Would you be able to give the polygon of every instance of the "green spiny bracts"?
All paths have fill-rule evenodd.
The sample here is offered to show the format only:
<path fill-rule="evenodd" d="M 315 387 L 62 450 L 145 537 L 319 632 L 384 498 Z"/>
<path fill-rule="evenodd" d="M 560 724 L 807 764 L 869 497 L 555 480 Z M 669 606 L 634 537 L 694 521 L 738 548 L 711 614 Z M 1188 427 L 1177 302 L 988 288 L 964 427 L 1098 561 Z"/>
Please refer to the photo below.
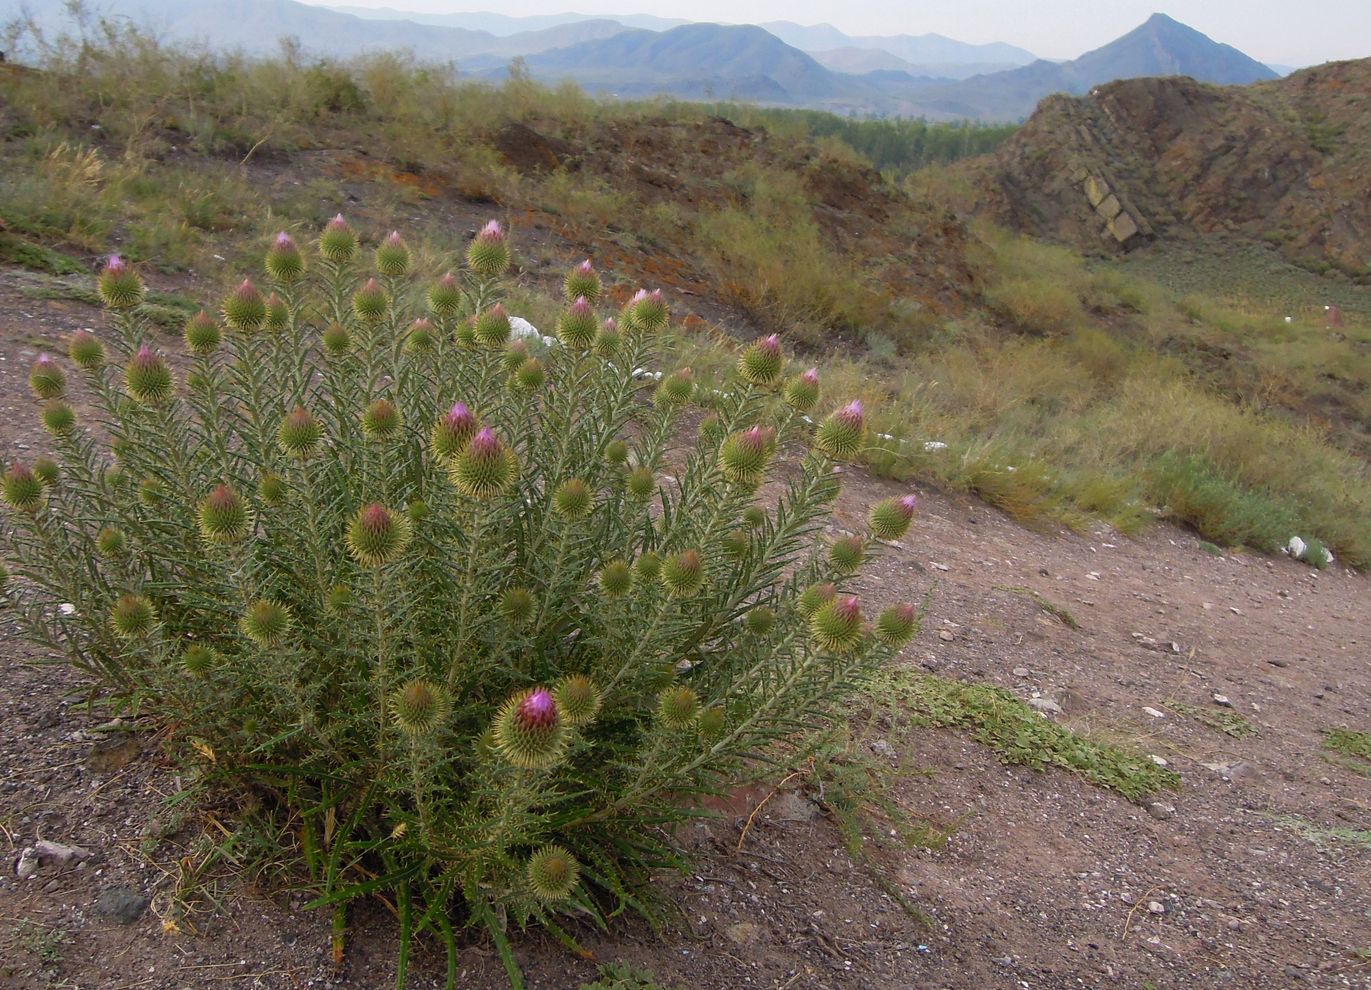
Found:
<path fill-rule="evenodd" d="M 6 504 L 16 511 L 31 514 L 41 508 L 47 499 L 41 480 L 29 466 L 15 462 L 8 468 L 0 482 L 0 493 Z"/>
<path fill-rule="evenodd" d="M 861 400 L 855 400 L 848 405 L 833 413 L 820 424 L 815 435 L 815 447 L 823 453 L 835 459 L 851 459 L 863 449 L 865 435 L 865 419 Z"/>
<path fill-rule="evenodd" d="M 29 386 L 34 395 L 41 400 L 48 400 L 60 398 L 64 392 L 66 380 L 65 374 L 62 369 L 50 355 L 41 353 L 30 369 Z"/>
<path fill-rule="evenodd" d="M 331 587 L 325 597 L 324 606 L 327 611 L 334 615 L 344 615 L 349 611 L 354 601 L 354 597 L 350 588 L 343 584 L 338 584 Z"/>
<path fill-rule="evenodd" d="M 710 413 L 701 420 L 698 430 L 699 441 L 702 447 L 718 447 L 725 438 L 725 429 L 718 415 L 714 413 Z"/>
<path fill-rule="evenodd" d="M 658 554 L 652 551 L 646 551 L 635 561 L 634 568 L 636 575 L 645 583 L 653 583 L 659 580 L 662 570 L 662 559 Z"/>
<path fill-rule="evenodd" d="M 594 507 L 594 492 L 584 480 L 577 478 L 571 478 L 561 484 L 554 494 L 553 501 L 554 510 L 559 517 L 569 520 L 581 520 L 590 514 Z"/>
<path fill-rule="evenodd" d="M 762 605 L 755 605 L 744 615 L 744 623 L 747 630 L 754 635 L 765 636 L 774 628 L 776 620 L 775 612 L 769 607 Z"/>
<path fill-rule="evenodd" d="M 139 501 L 147 507 L 156 507 L 162 504 L 166 497 L 166 487 L 160 479 L 150 476 L 142 479 L 139 483 L 137 492 Z"/>
<path fill-rule="evenodd" d="M 376 270 L 383 276 L 391 278 L 401 278 L 409 274 L 411 267 L 411 253 L 405 241 L 398 231 L 392 231 L 377 248 L 375 254 Z"/>
<path fill-rule="evenodd" d="M 836 596 L 818 610 L 810 620 L 810 633 L 816 644 L 825 651 L 838 654 L 850 652 L 859 645 L 862 635 L 862 617 L 859 600 L 854 596 Z"/>
<path fill-rule="evenodd" d="M 501 367 L 507 372 L 512 374 L 532 356 L 526 341 L 517 338 L 507 345 L 501 357 Z"/>
<path fill-rule="evenodd" d="M 700 702 L 697 693 L 687 685 L 676 685 L 665 690 L 659 697 L 656 713 L 658 719 L 663 726 L 672 731 L 681 731 L 693 727 L 700 714 Z"/>
<path fill-rule="evenodd" d="M 427 679 L 418 678 L 409 680 L 391 695 L 391 710 L 393 719 L 402 732 L 412 738 L 432 736 L 446 723 L 451 710 L 446 691 L 439 685 Z"/>
<path fill-rule="evenodd" d="M 245 334 L 253 334 L 261 329 L 267 317 L 267 305 L 266 301 L 250 279 L 244 279 L 235 291 L 226 297 L 222 305 L 222 312 L 226 325 L 232 330 Z"/>
<path fill-rule="evenodd" d="M 518 463 L 514 453 L 501 442 L 490 428 L 483 427 L 451 463 L 450 472 L 451 481 L 463 495 L 480 500 L 488 500 L 505 493 L 517 479 Z"/>
<path fill-rule="evenodd" d="M 720 452 L 719 464 L 722 472 L 729 481 L 746 489 L 755 489 L 760 483 L 770 460 L 775 440 L 775 428 L 755 426 L 750 429 L 732 434 L 725 440 Z"/>
<path fill-rule="evenodd" d="M 701 712 L 699 719 L 699 730 L 704 739 L 714 739 L 721 736 L 727 725 L 727 719 L 725 711 L 721 706 L 714 705 Z"/>
<path fill-rule="evenodd" d="M 749 506 L 742 511 L 742 520 L 749 528 L 761 528 L 765 523 L 767 519 L 766 511 L 757 506 Z"/>
<path fill-rule="evenodd" d="M 153 630 L 157 622 L 157 614 L 150 600 L 144 596 L 130 593 L 122 596 L 117 600 L 110 614 L 110 625 L 115 634 L 123 639 L 133 641 L 145 639 Z"/>
<path fill-rule="evenodd" d="M 677 408 L 689 402 L 694 392 L 695 384 L 691 369 L 686 368 L 675 372 L 663 379 L 654 394 L 654 401 L 659 407 L 670 408 Z"/>
<path fill-rule="evenodd" d="M 352 309 L 357 318 L 368 323 L 377 323 L 385 318 L 389 305 L 389 299 L 385 291 L 375 278 L 371 278 L 353 294 Z"/>
<path fill-rule="evenodd" d="M 279 507 L 285 503 L 288 493 L 288 489 L 284 480 L 278 475 L 269 471 L 263 473 L 259 482 L 258 492 L 263 504 L 273 507 Z"/>
<path fill-rule="evenodd" d="M 554 690 L 554 697 L 560 713 L 568 726 L 581 727 L 590 723 L 598 713 L 602 704 L 601 692 L 591 678 L 583 674 L 573 674 L 564 678 Z"/>
<path fill-rule="evenodd" d="M 100 341 L 89 331 L 82 329 L 73 333 L 68 342 L 68 355 L 75 365 L 85 371 L 95 371 L 103 366 L 105 359 L 105 350 Z"/>
<path fill-rule="evenodd" d="M 448 319 L 454 316 L 460 311 L 463 300 L 462 291 L 458 280 L 451 272 L 447 272 L 436 281 L 430 288 L 427 296 L 428 308 L 433 315 L 441 319 Z"/>
<path fill-rule="evenodd" d="M 368 568 L 380 568 L 397 560 L 410 542 L 412 533 L 411 522 L 407 514 L 398 513 L 378 503 L 372 503 L 359 510 L 350 523 L 346 535 L 347 548 L 354 559 L 362 566 Z"/>
<path fill-rule="evenodd" d="M 355 257 L 358 246 L 357 236 L 340 213 L 324 227 L 319 240 L 319 252 L 324 259 L 335 264 L 347 263 Z"/>
<path fill-rule="evenodd" d="M 751 547 L 751 538 L 745 530 L 739 529 L 733 529 L 724 535 L 721 542 L 723 551 L 728 558 L 736 561 L 746 557 Z"/>
<path fill-rule="evenodd" d="M 632 570 L 624 559 L 617 559 L 605 565 L 599 573 L 599 584 L 602 591 L 606 596 L 613 598 L 621 597 L 631 590 L 633 578 Z"/>
<path fill-rule="evenodd" d="M 351 351 L 352 345 L 352 339 L 349 330 L 342 323 L 333 322 L 326 327 L 322 334 L 322 342 L 328 356 L 335 358 L 343 357 Z"/>
<path fill-rule="evenodd" d="M 226 545 L 240 543 L 250 535 L 254 527 L 253 513 L 245 500 L 227 484 L 219 484 L 199 505 L 199 527 L 202 538 L 208 543 Z"/>
<path fill-rule="evenodd" d="M 402 424 L 400 412 L 393 402 L 383 397 L 373 401 L 363 412 L 362 425 L 365 436 L 376 441 L 386 441 L 395 437 L 399 432 Z"/>
<path fill-rule="evenodd" d="M 184 671 L 192 676 L 199 677 L 204 675 L 218 666 L 221 658 L 216 650 L 203 644 L 196 643 L 189 646 L 183 651 L 180 657 L 181 666 Z"/>
<path fill-rule="evenodd" d="M 470 349 L 476 347 L 475 325 L 476 321 L 474 315 L 456 325 L 453 329 L 454 342 L 463 349 Z"/>
<path fill-rule="evenodd" d="M 808 587 L 799 597 L 796 602 L 797 611 L 806 619 L 812 618 L 822 607 L 835 598 L 836 594 L 836 586 L 831 583 L 824 583 Z"/>
<path fill-rule="evenodd" d="M 575 889 L 579 881 L 579 864 L 572 854 L 559 845 L 547 845 L 529 857 L 525 870 L 525 880 L 529 891 L 537 901 L 547 904 L 554 904 L 567 900 Z"/>
<path fill-rule="evenodd" d="M 917 497 L 911 494 L 901 497 L 895 497 L 884 499 L 873 507 L 869 516 L 869 527 L 873 536 L 881 540 L 893 541 L 902 538 L 909 528 L 917 507 Z"/>
<path fill-rule="evenodd" d="M 858 535 L 839 537 L 830 544 L 828 554 L 829 564 L 839 576 L 847 576 L 858 572 L 866 557 L 865 539 Z"/>
<path fill-rule="evenodd" d="M 55 437 L 69 437 L 73 432 L 76 426 L 76 414 L 72 407 L 61 399 L 52 399 L 43 406 L 40 415 L 41 421 L 45 429 Z"/>
<path fill-rule="evenodd" d="M 105 526 L 98 532 L 96 540 L 97 553 L 104 559 L 118 559 L 124 554 L 127 545 L 126 536 L 122 530 L 113 526 Z"/>
<path fill-rule="evenodd" d="M 135 307 L 142 302 L 146 291 L 141 277 L 117 254 L 109 257 L 98 276 L 97 291 L 104 305 L 111 310 L 123 310 Z"/>
<path fill-rule="evenodd" d="M 608 360 L 617 356 L 622 346 L 622 334 L 616 321 L 610 317 L 602 323 L 594 341 L 593 350 L 596 356 L 602 359 Z"/>
<path fill-rule="evenodd" d="M 819 402 L 820 394 L 819 374 L 816 367 L 810 369 L 788 380 L 784 388 L 784 400 L 790 407 L 803 414 L 812 411 Z"/>
<path fill-rule="evenodd" d="M 558 763 L 564 756 L 568 742 L 565 722 L 561 717 L 554 696 L 544 687 L 518 693 L 507 700 L 496 715 L 493 727 L 495 749 L 511 764 L 526 769 L 547 769 Z"/>
<path fill-rule="evenodd" d="M 313 455 L 323 437 L 323 428 L 318 419 L 308 410 L 302 406 L 298 406 L 283 419 L 278 429 L 277 435 L 278 443 L 282 451 L 289 456 L 298 459 L 306 459 Z"/>
<path fill-rule="evenodd" d="M 529 589 L 522 587 L 508 588 L 502 593 L 499 604 L 499 609 L 506 622 L 515 627 L 527 625 L 535 617 L 537 609 L 537 600 Z"/>
<path fill-rule="evenodd" d="M 601 280 L 590 260 L 586 259 L 570 271 L 564 281 L 564 294 L 568 303 L 572 302 L 582 297 L 592 304 L 598 302 L 602 289 Z"/>
<path fill-rule="evenodd" d="M 506 233 L 497 220 L 490 220 L 473 240 L 468 249 L 467 256 L 468 265 L 472 272 L 482 279 L 492 279 L 503 275 L 509 267 L 511 258 Z"/>
<path fill-rule="evenodd" d="M 605 449 L 605 459 L 608 464 L 616 467 L 624 465 L 628 461 L 629 448 L 626 442 L 620 439 L 615 439 L 608 444 Z"/>
<path fill-rule="evenodd" d="M 629 473 L 627 479 L 627 488 L 631 497 L 640 501 L 649 499 L 656 492 L 656 479 L 652 471 L 644 466 L 640 466 Z"/>
<path fill-rule="evenodd" d="M 429 320 L 421 318 L 413 321 L 408 330 L 405 341 L 405 349 L 408 354 L 430 354 L 435 350 L 437 343 L 433 325 Z"/>
<path fill-rule="evenodd" d="M 496 303 L 476 316 L 474 330 L 475 341 L 479 346 L 491 349 L 503 348 L 508 342 L 511 334 L 511 324 L 507 313 L 502 304 Z"/>
<path fill-rule="evenodd" d="M 283 231 L 277 234 L 272 244 L 267 250 L 264 261 L 264 267 L 269 278 L 284 285 L 293 285 L 304 276 L 306 268 L 304 257 L 291 236 Z"/>
<path fill-rule="evenodd" d="M 39 481 L 45 488 L 53 488 L 58 483 L 60 475 L 60 467 L 52 458 L 41 456 L 34 461 L 32 470 Z"/>
<path fill-rule="evenodd" d="M 902 604 L 884 610 L 877 619 L 874 628 L 875 637 L 885 645 L 898 648 L 907 643 L 918 630 L 919 622 L 915 607 L 911 604 Z"/>
<path fill-rule="evenodd" d="M 276 334 L 283 332 L 289 328 L 290 320 L 289 308 L 283 299 L 276 293 L 272 292 L 265 301 L 265 314 L 263 322 L 263 328 L 267 333 Z"/>
<path fill-rule="evenodd" d="M 661 573 L 661 581 L 669 593 L 677 597 L 692 597 L 700 591 L 705 581 L 705 571 L 702 558 L 698 550 L 690 549 L 667 558 L 663 563 Z"/>
<path fill-rule="evenodd" d="M 251 604 L 240 620 L 240 630 L 250 640 L 263 649 L 271 649 L 282 645 L 294 619 L 288 606 L 270 599 L 258 599 Z"/>
<path fill-rule="evenodd" d="M 430 444 L 434 456 L 443 462 L 449 462 L 464 450 L 479 428 L 479 422 L 464 403 L 458 402 L 442 417 L 436 423 L 431 433 Z"/>
<path fill-rule="evenodd" d="M 563 345 L 573 351 L 583 351 L 589 349 L 594 342 L 598 329 L 598 323 L 592 306 L 586 298 L 582 297 L 577 299 L 560 315 L 556 328 L 556 335 Z"/>
<path fill-rule="evenodd" d="M 142 405 L 153 406 L 165 405 L 174 396 L 174 383 L 170 369 L 164 360 L 147 345 L 143 345 L 127 365 L 125 371 L 125 381 L 128 395 Z"/>
<path fill-rule="evenodd" d="M 406 510 L 411 522 L 416 523 L 420 523 L 429 518 L 431 511 L 427 503 L 420 499 L 415 499 L 408 503 Z"/>
<path fill-rule="evenodd" d="M 751 384 L 765 387 L 775 384 L 780 378 L 785 360 L 778 334 L 772 334 L 749 345 L 740 356 L 737 366 L 738 375 Z"/>
<path fill-rule="evenodd" d="M 646 333 L 656 333 L 667 327 L 669 312 L 662 293 L 660 289 L 649 292 L 640 289 L 630 302 L 633 320 L 636 326 Z"/>
<path fill-rule="evenodd" d="M 189 319 L 183 328 L 183 339 L 189 352 L 196 357 L 207 357 L 216 352 L 222 342 L 222 334 L 216 321 L 206 310 L 201 309 L 197 314 Z"/>
<path fill-rule="evenodd" d="M 546 371 L 540 359 L 530 357 L 519 365 L 511 376 L 512 387 L 517 391 L 526 395 L 536 394 L 542 390 L 546 383 Z"/>

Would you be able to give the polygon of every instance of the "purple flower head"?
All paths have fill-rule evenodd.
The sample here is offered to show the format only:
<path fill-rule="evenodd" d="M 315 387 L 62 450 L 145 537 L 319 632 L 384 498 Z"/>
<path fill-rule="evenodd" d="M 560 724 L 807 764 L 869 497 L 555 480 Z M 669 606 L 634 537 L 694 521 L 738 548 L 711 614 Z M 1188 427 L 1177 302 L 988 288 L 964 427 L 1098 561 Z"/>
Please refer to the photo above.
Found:
<path fill-rule="evenodd" d="M 104 272 L 111 275 L 122 275 L 127 269 L 127 265 L 119 254 L 112 254 L 108 258 L 104 267 Z"/>
<path fill-rule="evenodd" d="M 861 614 L 859 598 L 855 596 L 849 596 L 838 601 L 833 607 L 833 613 L 845 621 L 850 622 L 860 621 Z"/>
<path fill-rule="evenodd" d="M 340 230 L 345 230 L 349 229 L 347 222 L 340 212 L 326 225 L 326 229 L 335 231 Z"/>
<path fill-rule="evenodd" d="M 776 355 L 780 353 L 781 349 L 778 335 L 774 333 L 759 341 L 757 345 L 759 350 L 769 355 Z"/>
<path fill-rule="evenodd" d="M 295 251 L 296 247 L 295 243 L 290 235 L 286 231 L 281 231 L 276 235 L 275 242 L 276 249 L 282 251 Z"/>
<path fill-rule="evenodd" d="M 470 452 L 476 456 L 493 456 L 501 450 L 501 443 L 491 428 L 487 426 L 478 431 L 471 441 L 469 447 Z"/>
<path fill-rule="evenodd" d="M 589 259 L 586 259 L 577 266 L 576 271 L 579 275 L 589 276 L 594 274 L 594 267 Z"/>
<path fill-rule="evenodd" d="M 454 273 L 448 271 L 438 280 L 438 284 L 445 290 L 453 290 L 459 287 Z"/>
<path fill-rule="evenodd" d="M 38 357 L 35 363 L 35 369 L 41 369 L 45 371 L 55 367 L 55 363 L 48 353 L 42 352 Z"/>
<path fill-rule="evenodd" d="M 505 236 L 505 232 L 498 220 L 493 220 L 488 221 L 478 234 L 478 239 L 487 242 L 491 242 L 502 241 Z"/>
<path fill-rule="evenodd" d="M 616 320 L 612 317 L 606 319 L 603 323 L 603 328 L 606 333 L 613 334 L 617 332 L 618 328 Z"/>
<path fill-rule="evenodd" d="M 817 386 L 819 383 L 819 374 L 816 368 L 812 367 L 800 375 L 802 381 L 809 386 Z"/>
<path fill-rule="evenodd" d="M 836 416 L 841 422 L 854 428 L 859 429 L 864 426 L 864 408 L 861 400 L 854 400 L 838 412 Z"/>
<path fill-rule="evenodd" d="M 516 717 L 526 728 L 550 728 L 556 724 L 558 715 L 557 706 L 552 694 L 547 689 L 539 688 L 529 693 L 518 706 Z"/>
<path fill-rule="evenodd" d="M 917 497 L 913 494 L 909 494 L 899 499 L 898 503 L 902 513 L 908 517 L 912 517 L 917 507 Z"/>
<path fill-rule="evenodd" d="M 589 302 L 585 296 L 578 296 L 571 306 L 569 312 L 572 317 L 579 319 L 593 318 L 593 310 Z"/>
<path fill-rule="evenodd" d="M 649 295 L 645 289 L 639 289 L 634 295 L 630 301 L 630 305 L 636 305 L 647 300 Z"/>
<path fill-rule="evenodd" d="M 446 423 L 455 429 L 462 429 L 474 426 L 476 419 L 464 402 L 456 402 L 446 416 Z"/>

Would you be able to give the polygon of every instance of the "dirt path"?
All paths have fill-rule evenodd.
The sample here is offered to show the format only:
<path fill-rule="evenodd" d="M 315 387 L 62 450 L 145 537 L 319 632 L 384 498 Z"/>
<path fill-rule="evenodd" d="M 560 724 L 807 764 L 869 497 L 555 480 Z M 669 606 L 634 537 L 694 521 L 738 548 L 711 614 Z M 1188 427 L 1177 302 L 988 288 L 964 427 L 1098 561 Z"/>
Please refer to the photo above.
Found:
<path fill-rule="evenodd" d="M 1371 730 L 1371 585 L 1337 566 L 1322 574 L 1290 561 L 1208 554 L 1192 536 L 1158 525 L 1143 539 L 1032 533 L 970 499 L 922 491 L 922 513 L 907 542 L 864 579 L 872 602 L 920 597 L 936 580 L 929 621 L 902 661 L 946 676 L 995 684 L 1060 705 L 1054 720 L 1163 758 L 1183 777 L 1182 791 L 1153 807 L 1134 805 L 1065 771 L 1007 767 L 962 730 L 866 728 L 872 758 L 890 763 L 897 802 L 910 818 L 956 828 L 944 847 L 908 849 L 886 840 L 875 857 L 882 881 L 928 914 L 932 927 L 911 918 L 846 851 L 838 828 L 802 788 L 770 801 L 735 854 L 743 819 L 767 791 L 744 794 L 722 819 L 686 834 L 700 858 L 694 875 L 663 880 L 683 899 L 683 918 L 661 941 L 637 924 L 582 936 L 599 960 L 625 959 L 682 988 L 1156 988 L 1371 987 L 1371 780 L 1328 758 L 1321 733 L 1335 727 Z M 327 917 L 246 878 L 213 879 L 179 933 L 171 927 L 173 891 L 204 857 L 196 836 L 232 827 L 234 809 L 179 823 L 161 804 L 176 788 L 175 772 L 149 742 L 91 733 L 104 718 L 78 709 L 80 683 L 61 669 L 25 667 L 31 652 L 4 623 L 0 689 L 0 986 L 22 988 L 371 988 L 390 984 L 394 927 L 382 908 L 358 919 L 343 971 L 329 964 Z M 100 317 L 81 305 L 28 299 L 0 276 L 0 444 L 6 457 L 30 459 L 45 449 L 24 384 L 37 349 Z M 594 977 L 594 967 L 531 935 L 515 945 L 533 988 L 574 988 Z M 25 881 L 14 874 L 20 851 L 40 838 L 78 846 L 92 855 L 65 869 L 46 865 Z M 502 987 L 500 968 L 488 946 L 475 942 L 463 950 L 464 987 Z M 871 501 L 898 488 L 849 474 L 839 516 L 855 521 Z M 1233 738 L 1170 706 L 1243 715 L 1257 733 Z M 411 986 L 442 986 L 441 953 L 424 945 Z M 1071 614 L 1081 627 L 1073 631 L 1022 589 Z"/>

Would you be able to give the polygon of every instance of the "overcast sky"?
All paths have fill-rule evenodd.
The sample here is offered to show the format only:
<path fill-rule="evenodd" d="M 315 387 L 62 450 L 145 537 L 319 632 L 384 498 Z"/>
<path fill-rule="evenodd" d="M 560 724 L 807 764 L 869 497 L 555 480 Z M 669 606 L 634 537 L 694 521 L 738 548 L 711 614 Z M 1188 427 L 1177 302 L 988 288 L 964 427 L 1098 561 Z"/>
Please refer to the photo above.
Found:
<path fill-rule="evenodd" d="M 1371 0 L 973 0 L 655 0 L 346 0 L 305 0 L 317 4 L 345 4 L 433 12 L 493 10 L 511 15 L 560 13 L 571 9 L 586 14 L 643 13 L 700 21 L 745 22 L 788 20 L 806 24 L 829 22 L 849 34 L 937 33 L 968 42 L 1008 41 L 1046 58 L 1071 58 L 1120 36 L 1159 10 L 1264 62 L 1300 66 L 1331 60 L 1371 56 Z"/>

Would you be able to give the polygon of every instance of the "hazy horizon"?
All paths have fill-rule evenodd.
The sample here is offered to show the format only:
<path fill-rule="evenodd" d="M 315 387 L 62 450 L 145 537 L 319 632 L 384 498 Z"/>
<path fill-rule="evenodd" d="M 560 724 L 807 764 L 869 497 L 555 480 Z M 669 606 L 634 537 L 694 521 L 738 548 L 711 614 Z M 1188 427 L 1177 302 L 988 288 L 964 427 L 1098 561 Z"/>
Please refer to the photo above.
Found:
<path fill-rule="evenodd" d="M 850 35 L 939 34 L 970 43 L 1006 42 L 1026 49 L 1043 58 L 1069 59 L 1114 40 L 1160 11 L 1263 62 L 1299 67 L 1327 61 L 1371 56 L 1371 4 L 1357 5 L 1341 0 L 1308 0 L 1301 4 L 1231 0 L 1117 0 L 1106 5 L 1075 0 L 1037 0 L 1021 14 L 1005 15 L 1003 0 L 927 0 L 921 3 L 851 0 L 836 9 L 830 0 L 694 0 L 688 5 L 675 0 L 442 0 L 301 0 L 316 6 L 346 5 L 434 13 L 495 12 L 517 17 L 571 12 L 604 16 L 635 14 L 727 23 L 754 23 L 777 20 L 809 24 L 829 23 Z"/>

